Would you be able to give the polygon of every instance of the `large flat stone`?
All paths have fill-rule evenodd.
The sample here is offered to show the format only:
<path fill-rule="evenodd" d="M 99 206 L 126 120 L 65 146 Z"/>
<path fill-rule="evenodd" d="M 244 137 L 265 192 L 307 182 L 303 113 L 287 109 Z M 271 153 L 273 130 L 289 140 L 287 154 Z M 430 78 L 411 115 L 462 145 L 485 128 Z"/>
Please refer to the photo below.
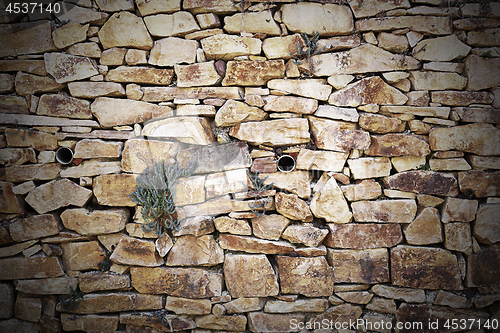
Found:
<path fill-rule="evenodd" d="M 448 197 L 445 201 L 441 213 L 441 219 L 443 223 L 454 222 L 470 222 L 475 219 L 478 206 L 478 200 L 472 200 L 456 198 Z"/>
<path fill-rule="evenodd" d="M 291 225 L 286 228 L 282 235 L 282 238 L 287 240 L 292 243 L 299 243 L 309 247 L 315 248 L 319 246 L 327 235 L 329 230 L 317 228 L 309 225 L 305 226 L 299 225 Z"/>
<path fill-rule="evenodd" d="M 452 34 L 444 37 L 430 38 L 420 42 L 414 46 L 413 56 L 419 60 L 430 61 L 441 61 L 443 62 L 465 57 L 470 51 L 471 47 L 461 42 L 457 37 L 458 36 Z"/>
<path fill-rule="evenodd" d="M 313 135 L 315 139 L 316 146 L 321 149 L 343 152 L 348 152 L 352 149 L 367 149 L 370 145 L 370 136 L 368 132 L 356 128 L 356 124 L 348 122 L 329 120 L 310 116 L 308 117 Z"/>
<path fill-rule="evenodd" d="M 148 32 L 144 24 L 143 20 L 130 12 L 123 11 L 118 13 L 113 14 L 101 28 L 98 33 L 99 39 L 104 49 L 108 49 L 114 47 L 125 47 L 143 49 L 151 49 L 153 45 L 153 41 Z"/>
<path fill-rule="evenodd" d="M 283 91 L 288 93 L 297 95 L 316 99 L 326 101 L 332 90 L 331 86 L 327 84 L 325 79 L 306 79 L 302 80 L 286 79 L 275 79 L 268 81 L 267 86 L 270 89 L 274 89 Z"/>
<path fill-rule="evenodd" d="M 161 85 L 169 85 L 172 81 L 174 72 L 172 69 L 147 67 L 143 66 L 119 66 L 119 67 L 109 70 L 105 77 L 106 81 L 129 83 L 131 83 Z M 69 87 L 73 84 L 72 82 Z"/>
<path fill-rule="evenodd" d="M 403 241 L 401 229 L 398 224 L 380 224 L 376 223 L 364 224 L 357 224 L 353 223 L 345 224 L 333 224 L 329 223 L 327 225 L 331 233 L 331 239 L 327 238 L 324 243 L 330 247 L 352 249 L 393 247 Z"/>
<path fill-rule="evenodd" d="M 125 97 L 125 90 L 121 84 L 112 82 L 68 82 L 68 88 L 72 96 L 82 98 L 110 97 Z"/>
<path fill-rule="evenodd" d="M 299 170 L 299 171 L 267 173 L 259 175 L 260 179 L 265 178 L 264 184 L 269 185 L 272 183 L 275 187 L 285 190 L 298 195 L 301 198 L 309 198 L 311 194 L 311 189 L 310 185 L 312 178 L 311 174 L 307 171 L 303 171 Z"/>
<path fill-rule="evenodd" d="M 359 201 L 351 203 L 354 219 L 358 222 L 381 222 L 388 223 L 386 222 L 399 223 L 409 223 L 413 221 L 417 210 L 417 206 L 415 200 L 407 199 L 402 199 L 400 200 L 390 200 L 368 201 Z"/>
<path fill-rule="evenodd" d="M 391 250 L 391 277 L 393 284 L 405 287 L 428 289 L 435 289 L 458 290 L 462 288 L 461 279 L 456 256 L 450 252 L 443 249 L 402 245 L 399 245 Z"/>
<path fill-rule="evenodd" d="M 160 321 L 153 320 L 150 318 L 157 318 L 150 313 L 139 313 L 120 313 L 120 323 L 126 325 L 127 329 L 131 332 L 142 332 L 147 331 L 160 332 L 168 330 Z M 187 330 L 196 328 L 197 326 L 194 320 L 189 319 L 174 315 L 170 315 L 169 317 L 172 330 L 177 331 Z"/>
<path fill-rule="evenodd" d="M 328 249 L 327 258 L 328 262 L 333 268 L 336 283 L 382 283 L 390 281 L 389 270 L 389 255 L 387 249 L 352 249 L 346 250 Z"/>
<path fill-rule="evenodd" d="M 469 55 L 465 61 L 465 71 L 468 79 L 467 90 L 477 91 L 492 87 L 498 86 L 500 83 L 500 58 L 487 58 L 474 55 Z"/>
<path fill-rule="evenodd" d="M 327 222 L 342 223 L 349 223 L 352 219 L 352 214 L 347 203 L 342 191 L 338 185 L 336 179 L 332 177 L 315 193 L 311 201 L 310 206 L 311 211 L 317 218 L 325 218 Z"/>
<path fill-rule="evenodd" d="M 13 165 L 21 165 L 27 162 L 35 163 L 37 162 L 35 152 L 33 148 L 2 148 L 0 151 L 0 163 L 5 164 L 6 167 Z"/>
<path fill-rule="evenodd" d="M 88 78 L 95 75 L 99 74 L 94 63 L 89 58 L 60 53 L 45 53 L 44 55 L 45 65 L 48 73 L 53 76 L 57 83 L 64 83 Z"/>
<path fill-rule="evenodd" d="M 363 312 L 362 308 L 359 306 L 355 306 L 347 303 L 333 306 L 328 309 L 323 313 L 316 316 L 310 319 L 305 323 L 306 327 L 321 327 L 322 323 L 328 323 L 327 327 L 343 327 L 341 326 L 347 327 L 356 328 L 356 324 L 349 326 L 348 327 L 349 323 L 356 323 L 361 316 Z"/>
<path fill-rule="evenodd" d="M 184 99 L 205 99 L 212 98 L 231 99 L 242 100 L 244 95 L 242 88 L 238 87 L 165 87 L 143 87 L 141 88 L 144 93 L 142 100 L 144 101 L 155 102 L 169 101 L 175 98 Z"/>
<path fill-rule="evenodd" d="M 23 59 L 17 59 L 13 60 L 0 60 L 0 72 L 22 72 L 45 76 L 47 72 L 45 68 L 45 64 L 43 60 Z M 26 40 L 23 41 L 26 42 Z"/>
<path fill-rule="evenodd" d="M 243 331 L 246 329 L 247 319 L 244 315 L 222 316 L 217 316 L 213 314 L 202 316 L 195 318 L 196 325 L 200 328 L 204 328 L 209 329 L 227 331 Z"/>
<path fill-rule="evenodd" d="M 469 170 L 471 171 L 461 172 L 458 174 L 460 190 L 466 193 L 472 193 L 476 198 L 480 198 L 492 196 L 500 196 L 500 171 L 487 172 L 480 170 Z"/>
<path fill-rule="evenodd" d="M 394 189 L 409 192 L 413 192 L 421 194 L 448 196 L 456 190 L 457 180 L 453 175 L 446 174 L 433 171 L 406 171 L 391 176 L 385 177 L 383 181 L 386 187 L 390 189 Z"/>
<path fill-rule="evenodd" d="M 304 322 L 305 316 L 301 314 L 292 314 L 288 315 L 278 314 L 272 314 L 261 312 L 250 312 L 248 315 L 248 327 L 251 332 L 297 332 L 300 324 Z M 298 325 L 294 328 L 294 324 Z"/>
<path fill-rule="evenodd" d="M 215 122 L 218 127 L 225 127 L 234 126 L 243 122 L 256 121 L 260 121 L 266 118 L 267 116 L 266 112 L 262 111 L 260 108 L 247 105 L 247 104 L 239 101 L 231 100 L 227 100 L 224 104 L 217 112 L 215 118 Z"/>
<path fill-rule="evenodd" d="M 66 270 L 75 270 L 73 271 L 93 269 L 96 270 L 99 268 L 99 264 L 103 259 L 105 255 L 104 251 L 102 250 L 97 241 L 86 241 L 82 242 L 67 242 L 60 245 L 63 251 L 62 261 Z"/>
<path fill-rule="evenodd" d="M 119 141 L 106 141 L 98 139 L 94 140 L 90 139 L 84 139 L 78 141 L 75 146 L 74 151 L 74 158 L 90 159 L 97 158 L 116 158 L 121 156 L 122 151 L 123 143 Z"/>
<path fill-rule="evenodd" d="M 455 108 L 456 112 L 460 118 L 461 121 L 466 122 L 474 122 L 485 123 L 500 124 L 500 114 L 499 109 L 489 108 L 479 108 L 469 107 L 467 108 Z M 491 100 L 492 95 L 488 93 L 484 95 L 489 95 L 489 100 Z M 480 92 L 472 92 L 472 94 L 484 94 Z M 470 99 L 474 100 L 473 98 Z"/>
<path fill-rule="evenodd" d="M 273 36 L 280 35 L 282 30 L 274 20 L 270 11 L 261 11 L 259 12 L 238 13 L 231 16 L 226 16 L 224 19 L 224 30 L 230 33 L 235 34 L 243 32 L 252 33 L 261 33 Z"/>
<path fill-rule="evenodd" d="M 338 172 L 342 171 L 348 156 L 348 153 L 345 153 L 329 151 L 315 150 L 301 149 L 297 157 L 296 162 L 296 168 L 298 169 L 331 171 Z"/>
<path fill-rule="evenodd" d="M 68 314 L 63 313 L 61 316 L 61 325 L 63 330 L 68 331 L 79 331 L 94 332 L 98 330 L 104 333 L 111 333 L 116 331 L 118 327 L 119 317 L 117 316 L 88 315 L 82 316 L 75 316 Z"/>
<path fill-rule="evenodd" d="M 33 258 L 15 257 L 0 259 L 0 271 L 3 273 L 0 276 L 0 280 L 7 280 L 51 278 L 58 277 L 64 275 L 64 272 L 59 260 L 57 257 L 37 257 Z"/>
<path fill-rule="evenodd" d="M 409 79 L 414 90 L 449 90 L 454 89 L 459 90 L 464 89 L 467 83 L 467 79 L 460 75 L 456 73 L 439 72 L 425 71 L 411 71 Z"/>
<path fill-rule="evenodd" d="M 14 241 L 19 242 L 46 237 L 58 234 L 61 228 L 59 223 L 52 214 L 46 214 L 44 215 L 35 215 L 25 218 L 19 219 L 9 225 L 9 231 L 11 236 Z"/>
<path fill-rule="evenodd" d="M 370 31 L 376 32 L 409 28 L 413 31 L 427 35 L 446 35 L 452 33 L 452 28 L 451 19 L 448 17 L 426 16 L 388 16 L 388 17 L 365 19 L 367 20 L 358 20 L 355 25 L 356 29 L 361 32 Z"/>
<path fill-rule="evenodd" d="M 443 241 L 442 227 L 438 210 L 433 207 L 425 207 L 410 224 L 404 226 L 403 228 L 406 240 L 411 245 L 425 245 L 439 243 Z"/>
<path fill-rule="evenodd" d="M 54 78 L 48 77 L 35 75 L 27 73 L 18 72 L 15 77 L 15 89 L 18 95 L 24 96 L 41 93 L 48 92 L 52 92 L 60 90 L 64 87 L 64 85 L 56 82 Z M 4 85 L 6 80 L 2 80 Z"/>
<path fill-rule="evenodd" d="M 167 165 L 174 162 L 174 157 L 176 156 L 179 149 L 179 144 L 175 142 L 171 142 L 152 140 L 132 139 L 126 141 L 123 149 L 121 165 L 124 172 L 137 173 L 143 172 L 146 167 L 151 166 L 155 163 L 162 161 Z"/>
<path fill-rule="evenodd" d="M 139 266 L 156 267 L 161 265 L 164 263 L 162 258 L 160 257 L 155 248 L 155 244 L 151 241 L 139 239 L 123 235 L 114 251 L 110 257 L 110 260 L 116 263 L 124 265 L 132 265 Z"/>
<path fill-rule="evenodd" d="M 79 6 L 75 4 L 61 1 L 59 3 L 62 9 L 57 13 L 53 12 L 55 17 L 62 22 L 74 21 L 81 24 L 91 23 L 99 26 L 103 24 L 106 20 L 108 18 L 109 14 L 92 9 L 90 5 L 84 6 Z"/>
<path fill-rule="evenodd" d="M 403 122 L 397 118 L 391 117 L 387 117 L 383 115 L 375 114 L 370 114 L 362 114 L 359 118 L 359 126 L 363 129 L 373 133 L 382 134 L 393 132 L 400 132 L 402 128 Z"/>
<path fill-rule="evenodd" d="M 383 135 L 371 135 L 371 144 L 369 148 L 365 150 L 365 154 L 371 156 L 384 156 L 388 157 L 401 156 L 420 156 L 420 157 L 428 155 L 431 151 L 428 144 L 423 140 L 416 136 L 403 134 L 391 133 Z"/>
<path fill-rule="evenodd" d="M 93 192 L 99 204 L 110 206 L 136 206 L 136 203 L 129 197 L 135 189 L 136 185 L 136 175 L 128 174 L 111 174 L 107 175 L 101 175 L 94 178 L 93 183 Z"/>
<path fill-rule="evenodd" d="M 190 65 L 182 65 L 176 64 L 174 65 L 175 73 L 177 77 L 177 87 L 182 87 L 210 86 L 218 84 L 222 78 L 217 72 L 214 65 L 214 61 L 207 62 L 197 63 Z"/>
<path fill-rule="evenodd" d="M 178 11 L 171 15 L 167 14 L 159 14 L 147 16 L 143 19 L 146 26 L 151 35 L 158 37 L 180 36 L 184 36 L 187 34 L 200 29 L 194 17 L 191 13 L 183 11 Z"/>
<path fill-rule="evenodd" d="M 36 112 L 36 114 L 57 117 L 64 117 L 80 119 L 91 119 L 92 115 L 89 101 L 72 97 L 64 94 L 46 94 L 41 96 Z"/>
<path fill-rule="evenodd" d="M 140 14 L 144 17 L 148 15 L 162 13 L 172 13 L 181 10 L 181 0 L 168 1 L 156 0 L 151 1 L 143 0 L 137 0 L 136 4 Z"/>
<path fill-rule="evenodd" d="M 162 119 L 157 121 L 150 122 L 143 127 L 142 134 L 144 136 L 154 138 L 174 138 L 182 142 L 197 145 L 209 145 L 215 142 L 215 139 L 210 126 L 208 119 L 203 117 L 188 117 L 178 117 Z"/>
<path fill-rule="evenodd" d="M 393 0 L 389 1 L 377 0 L 372 0 L 366 1 L 356 0 L 349 3 L 349 7 L 350 6 L 356 18 L 363 18 L 367 17 L 374 16 L 379 13 L 397 9 L 400 8 L 410 8 L 409 1 L 401 1 Z"/>
<path fill-rule="evenodd" d="M 199 237 L 191 235 L 186 235 L 178 238 L 168 255 L 166 263 L 167 266 L 213 266 L 224 262 L 224 252 L 215 240 L 212 235 L 206 235 Z"/>
<path fill-rule="evenodd" d="M 266 111 L 291 112 L 301 114 L 310 114 L 314 112 L 318 107 L 318 101 L 314 99 L 308 98 L 299 97 L 291 96 L 280 96 L 271 95 L 263 97 L 265 102 L 264 109 Z"/>
<path fill-rule="evenodd" d="M 375 178 L 380 177 L 389 176 L 392 166 L 390 159 L 386 157 L 363 157 L 355 159 L 348 159 L 347 161 L 351 172 L 354 179 L 360 179 Z"/>
<path fill-rule="evenodd" d="M 201 315 L 206 314 L 210 314 L 211 310 L 211 303 L 209 300 L 205 299 L 200 300 L 194 299 L 167 296 L 165 308 L 167 310 L 175 312 L 176 314 Z"/>
<path fill-rule="evenodd" d="M 240 140 L 256 145 L 265 144 L 276 146 L 300 144 L 309 142 L 310 138 L 309 131 L 309 125 L 307 119 L 294 118 L 290 119 L 283 119 L 255 122 L 239 123 L 230 130 L 229 134 Z"/>
<path fill-rule="evenodd" d="M 276 209 L 279 213 L 290 219 L 295 220 L 299 220 L 305 222 L 310 222 L 313 220 L 313 216 L 307 203 L 294 194 L 286 194 L 278 192 L 275 197 L 275 201 Z"/>
<path fill-rule="evenodd" d="M 5 180 L 11 182 L 15 183 L 28 181 L 33 180 L 51 180 L 56 178 L 59 174 L 61 170 L 61 166 L 56 163 L 48 163 L 46 164 L 38 164 L 16 165 L 5 168 Z"/>
<path fill-rule="evenodd" d="M 57 277 L 55 278 L 49 278 L 18 280 L 15 286 L 17 291 L 20 292 L 30 294 L 40 295 L 69 294 L 71 289 L 69 288 L 75 289 L 78 285 L 78 278 Z"/>
<path fill-rule="evenodd" d="M 301 47 L 305 47 L 305 43 L 303 39 L 300 34 L 295 34 L 287 36 L 266 38 L 262 44 L 262 49 L 264 53 L 268 59 L 275 59 L 279 58 L 284 59 L 289 59 L 298 52 L 297 44 Z"/>
<path fill-rule="evenodd" d="M 184 63 L 191 64 L 196 62 L 196 51 L 198 44 L 198 42 L 194 40 L 187 40 L 176 37 L 170 37 L 159 40 L 156 40 L 152 49 L 151 50 L 148 62 L 150 65 L 161 66 L 173 66 L 178 63 Z"/>
<path fill-rule="evenodd" d="M 270 79 L 279 79 L 283 77 L 285 73 L 285 66 L 283 60 L 269 60 L 267 61 L 230 61 L 227 63 L 226 74 L 222 82 L 222 86 L 231 86 L 235 85 L 242 86 L 258 86 L 265 85 Z"/>
<path fill-rule="evenodd" d="M 82 235 L 87 235 L 108 234 L 117 232 L 123 230 L 130 214 L 127 209 L 92 210 L 92 211 L 85 208 L 78 208 L 74 209 L 67 209 L 60 215 L 63 225 L 68 229 L 73 230 Z"/>
<path fill-rule="evenodd" d="M 344 195 L 348 201 L 354 201 L 375 199 L 379 197 L 382 193 L 381 187 L 379 183 L 372 179 L 363 180 L 359 183 L 350 185 L 341 186 L 341 190 L 343 191 Z"/>
<path fill-rule="evenodd" d="M 466 283 L 467 287 L 480 287 L 493 285 L 497 285 L 500 281 L 500 264 L 500 246 L 496 245 L 482 248 L 479 252 L 467 256 L 467 270 Z"/>
<path fill-rule="evenodd" d="M 500 204 L 487 204 L 481 206 L 477 212 L 476 219 L 474 224 L 473 231 L 474 236 L 480 243 L 487 244 L 492 244 L 497 243 L 500 239 L 500 230 L 499 225 L 497 222 L 497 218 L 500 213 Z"/>
<path fill-rule="evenodd" d="M 288 254 L 292 252 L 294 248 L 290 243 L 282 241 L 273 241 L 261 239 L 253 237 L 249 237 L 236 235 L 226 234 L 221 234 L 219 238 L 219 243 L 222 248 L 226 250 L 235 251 L 239 251 L 249 253 L 281 254 Z"/>
<path fill-rule="evenodd" d="M 89 273 L 84 273 L 79 276 L 79 287 L 82 292 L 87 293 L 98 291 L 109 290 L 122 290 L 130 288 L 130 277 L 125 274 L 115 274 L 111 272 L 87 272 Z"/>
<path fill-rule="evenodd" d="M 8 28 L 2 33 L 2 37 L 0 39 L 0 57 L 14 56 L 26 54 L 34 54 L 48 52 L 57 50 L 52 38 L 51 25 L 49 21 L 39 21 L 35 22 L 10 24 Z"/>
<path fill-rule="evenodd" d="M 103 313 L 147 310 L 157 310 L 162 308 L 162 303 L 163 297 L 159 295 L 150 295 L 128 292 L 109 292 L 107 293 L 93 293 L 84 295 L 83 299 L 79 304 L 78 308 L 74 310 L 74 313 L 81 314 L 94 314 Z"/>
<path fill-rule="evenodd" d="M 238 56 L 253 55 L 257 55 L 261 53 L 262 41 L 256 38 L 246 37 L 242 37 L 234 35 L 218 34 L 202 39 L 201 44 L 206 56 L 207 60 L 230 60 Z"/>

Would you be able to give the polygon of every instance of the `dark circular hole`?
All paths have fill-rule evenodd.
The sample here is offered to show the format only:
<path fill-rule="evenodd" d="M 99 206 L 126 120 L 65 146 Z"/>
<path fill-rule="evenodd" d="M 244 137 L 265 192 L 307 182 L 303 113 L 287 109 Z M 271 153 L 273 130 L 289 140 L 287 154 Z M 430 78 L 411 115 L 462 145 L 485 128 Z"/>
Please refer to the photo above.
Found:
<path fill-rule="evenodd" d="M 55 155 L 57 162 L 58 162 L 62 164 L 70 164 L 73 159 L 73 154 L 72 150 L 66 147 L 60 147 L 56 152 L 56 157 Z"/>
<path fill-rule="evenodd" d="M 283 155 L 278 159 L 277 166 L 279 171 L 284 172 L 289 172 L 295 169 L 295 159 L 288 155 Z"/>

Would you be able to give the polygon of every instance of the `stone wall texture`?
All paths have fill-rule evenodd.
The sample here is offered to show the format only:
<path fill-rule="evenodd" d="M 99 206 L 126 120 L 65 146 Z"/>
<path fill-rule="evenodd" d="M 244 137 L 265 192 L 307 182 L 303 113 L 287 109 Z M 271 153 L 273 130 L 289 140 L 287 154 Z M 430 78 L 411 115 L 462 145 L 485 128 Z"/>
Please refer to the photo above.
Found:
<path fill-rule="evenodd" d="M 0 20 L 0 332 L 250 332 L 499 332 L 500 312 L 500 1 L 404 0 L 331 0 L 294 2 L 287 0 L 69 0 L 43 2 L 26 12 L 20 2 L 5 1 Z M 198 162 L 195 172 L 179 181 L 174 197 L 181 228 L 159 237 L 144 230 L 140 208 L 130 197 L 144 168 L 158 162 L 186 164 L 190 159 Z M 272 187 L 257 196 L 251 189 L 251 173 Z M 56 151 L 63 146 L 75 153 L 71 164 L 57 162 Z M 280 172 L 276 161 L 285 154 L 296 160 L 288 172 Z"/>

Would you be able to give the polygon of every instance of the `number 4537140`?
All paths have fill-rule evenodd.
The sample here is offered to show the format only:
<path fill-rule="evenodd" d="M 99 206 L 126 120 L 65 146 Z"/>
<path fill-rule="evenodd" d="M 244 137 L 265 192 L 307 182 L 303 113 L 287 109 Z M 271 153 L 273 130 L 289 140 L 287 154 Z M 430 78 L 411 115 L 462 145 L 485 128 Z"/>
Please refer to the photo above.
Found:
<path fill-rule="evenodd" d="M 55 12 L 53 13 L 58 13 L 61 11 L 61 7 L 59 3 L 51 4 L 50 3 L 44 6 L 42 3 L 19 3 L 13 2 L 15 3 L 9 3 L 5 9 L 6 12 L 17 14 L 20 13 L 33 13 L 37 12 L 42 13 L 46 12 L 50 13 Z"/>

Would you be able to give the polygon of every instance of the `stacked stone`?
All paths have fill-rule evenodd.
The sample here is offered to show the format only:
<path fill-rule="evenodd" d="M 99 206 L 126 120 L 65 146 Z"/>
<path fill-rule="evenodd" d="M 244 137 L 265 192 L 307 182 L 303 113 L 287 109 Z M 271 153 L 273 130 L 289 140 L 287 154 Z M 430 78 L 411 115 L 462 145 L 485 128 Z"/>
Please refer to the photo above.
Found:
<path fill-rule="evenodd" d="M 56 21 L 46 12 L 2 16 L 0 43 L 0 217 L 0 332 L 105 332 L 212 331 L 293 332 L 344 328 L 346 332 L 367 331 L 391 332 L 396 323 L 422 323 L 424 332 L 437 320 L 442 331 L 456 319 L 479 332 L 497 328 L 500 312 L 500 12 L 499 2 L 448 4 L 432 0 L 354 0 L 343 3 L 273 1 L 187 0 L 61 1 Z M 139 173 L 156 161 L 185 164 L 193 158 L 198 164 L 194 174 L 179 181 L 174 199 L 181 222 L 180 229 L 159 237 L 144 230 L 141 210 L 131 198 Z M 274 188 L 256 196 L 246 171 L 255 172 Z M 275 161 L 283 153 L 297 159 L 294 171 L 278 172 Z M 75 160 L 67 166 L 55 162 L 55 151 L 60 147 L 72 148 Z M 74 290 L 83 291 L 83 299 L 70 310 L 60 302 Z M 302 33 L 312 39 L 316 31 L 321 35 L 316 45 L 308 44 Z M 167 321 L 154 320 L 158 310 L 167 310 Z M 397 332 L 413 332 L 406 325 Z"/>

